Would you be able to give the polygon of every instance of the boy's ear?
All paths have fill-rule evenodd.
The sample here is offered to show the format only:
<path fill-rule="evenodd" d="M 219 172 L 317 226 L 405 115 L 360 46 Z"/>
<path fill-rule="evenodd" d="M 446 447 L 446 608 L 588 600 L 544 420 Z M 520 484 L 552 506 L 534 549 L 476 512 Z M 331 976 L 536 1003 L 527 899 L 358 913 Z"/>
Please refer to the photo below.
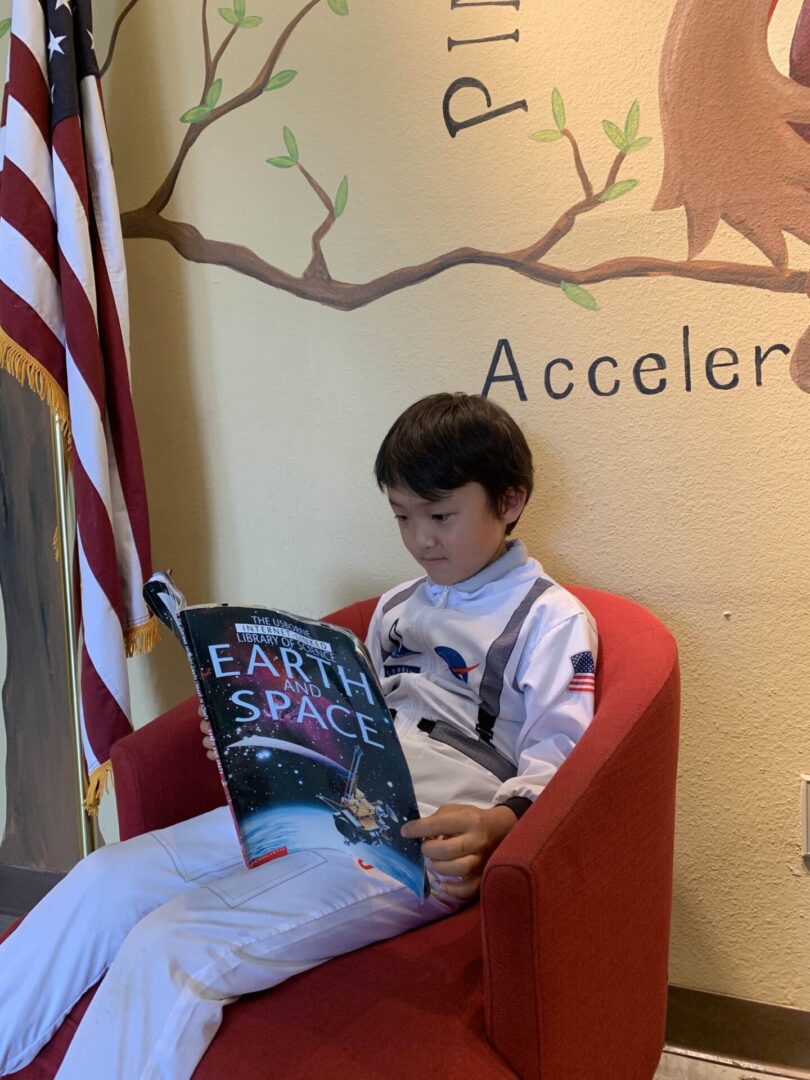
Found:
<path fill-rule="evenodd" d="M 525 489 L 509 487 L 501 498 L 500 507 L 500 517 L 505 525 L 512 524 L 517 521 L 524 509 L 527 501 L 527 493 Z"/>

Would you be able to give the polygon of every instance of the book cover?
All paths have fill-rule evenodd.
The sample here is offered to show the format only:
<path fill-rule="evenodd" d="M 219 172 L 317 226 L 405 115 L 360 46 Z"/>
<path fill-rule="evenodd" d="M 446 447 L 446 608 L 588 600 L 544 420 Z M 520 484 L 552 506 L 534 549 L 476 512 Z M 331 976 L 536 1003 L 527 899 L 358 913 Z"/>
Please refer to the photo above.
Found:
<path fill-rule="evenodd" d="M 269 608 L 222 605 L 189 606 L 167 573 L 157 573 L 144 585 L 144 596 L 151 609 L 179 638 L 186 649 L 203 709 L 211 727 L 217 760 L 247 866 L 252 867 L 294 851 L 321 847 L 347 849 L 361 862 L 395 877 L 424 900 L 429 890 L 420 841 L 401 838 L 400 825 L 419 815 L 410 774 L 374 669 L 363 644 L 348 630 Z"/>

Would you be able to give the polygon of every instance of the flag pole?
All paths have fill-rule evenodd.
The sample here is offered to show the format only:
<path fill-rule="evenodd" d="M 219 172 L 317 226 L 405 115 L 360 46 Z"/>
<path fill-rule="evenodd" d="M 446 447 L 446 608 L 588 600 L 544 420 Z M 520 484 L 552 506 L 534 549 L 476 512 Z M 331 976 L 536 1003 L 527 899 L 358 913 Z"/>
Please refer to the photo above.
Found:
<path fill-rule="evenodd" d="M 68 479 L 62 423 L 56 414 L 51 413 L 51 430 L 53 453 L 54 483 L 56 500 L 59 559 L 62 575 L 65 641 L 66 645 L 68 702 L 71 721 L 75 783 L 77 798 L 77 822 L 81 854 L 84 858 L 96 848 L 93 822 L 84 808 L 84 795 L 87 785 L 87 776 L 83 755 L 80 710 L 80 681 L 75 618 L 73 567 L 73 549 L 70 532 L 75 530 L 75 516 L 68 502 Z"/>

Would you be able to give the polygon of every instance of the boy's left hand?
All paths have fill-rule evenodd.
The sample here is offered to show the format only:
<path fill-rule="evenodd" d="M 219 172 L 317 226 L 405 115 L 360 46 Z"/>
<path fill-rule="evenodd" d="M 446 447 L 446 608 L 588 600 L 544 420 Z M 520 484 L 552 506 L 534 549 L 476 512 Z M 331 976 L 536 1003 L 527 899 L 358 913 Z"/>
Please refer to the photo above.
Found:
<path fill-rule="evenodd" d="M 462 880 L 441 882 L 441 887 L 448 895 L 471 901 L 478 895 L 485 865 L 498 844 L 516 823 L 517 817 L 509 807 L 501 806 L 484 809 L 464 804 L 446 804 L 428 817 L 407 822 L 401 829 L 402 837 L 422 839 L 423 854 L 437 874 Z"/>

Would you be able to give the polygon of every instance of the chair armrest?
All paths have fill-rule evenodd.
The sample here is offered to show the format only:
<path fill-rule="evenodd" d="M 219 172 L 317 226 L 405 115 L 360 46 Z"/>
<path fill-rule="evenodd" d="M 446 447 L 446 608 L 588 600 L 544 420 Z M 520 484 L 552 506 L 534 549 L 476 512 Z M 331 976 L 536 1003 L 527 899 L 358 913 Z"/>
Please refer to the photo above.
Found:
<path fill-rule="evenodd" d="M 121 840 L 193 817 L 225 803 L 225 797 L 216 764 L 207 759 L 203 746 L 197 711 L 198 697 L 192 696 L 158 718 L 121 739 L 114 746 L 111 753 Z"/>
<path fill-rule="evenodd" d="M 636 680 L 607 686 L 592 725 L 534 806 L 524 815 L 489 861 L 482 886 L 482 921 L 487 1031 L 491 1041 L 522 1080 L 616 1080 L 651 1080 L 663 1046 L 665 1027 L 679 709 L 679 681 L 676 646 L 667 631 L 658 623 L 658 632 L 639 635 L 633 643 L 642 658 Z M 658 661 L 646 670 L 644 658 L 652 649 Z"/>

